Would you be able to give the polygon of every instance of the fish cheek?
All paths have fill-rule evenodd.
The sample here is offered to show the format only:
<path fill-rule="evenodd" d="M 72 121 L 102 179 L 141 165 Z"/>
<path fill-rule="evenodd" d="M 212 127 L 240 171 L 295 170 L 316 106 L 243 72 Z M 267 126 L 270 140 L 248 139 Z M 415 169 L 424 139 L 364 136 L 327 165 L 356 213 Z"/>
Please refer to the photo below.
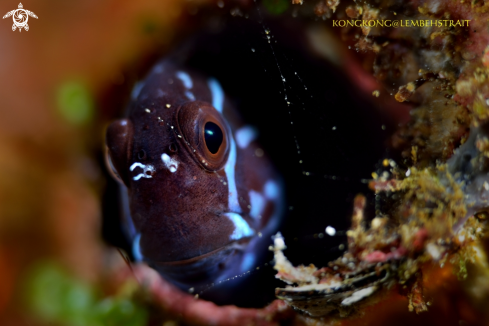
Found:
<path fill-rule="evenodd" d="M 230 237 L 234 230 L 234 225 L 227 217 L 221 214 L 227 209 L 227 188 L 220 180 L 216 173 L 205 172 L 201 167 L 189 168 L 196 165 L 190 157 L 180 157 L 181 162 L 176 174 L 163 169 L 157 172 L 154 179 L 147 180 L 152 184 L 150 188 L 135 185 L 131 204 L 132 209 L 138 213 L 135 223 L 142 235 L 141 240 L 141 249 L 144 256 L 150 261 L 176 261 L 192 258 L 220 248 L 230 243 Z"/>
<path fill-rule="evenodd" d="M 107 129 L 106 136 L 106 144 L 108 152 L 108 168 L 117 175 L 119 176 L 123 183 L 127 186 L 129 185 L 129 177 L 128 173 L 129 169 L 128 165 L 132 149 L 134 130 L 132 122 L 128 119 L 121 119 L 111 123 Z"/>

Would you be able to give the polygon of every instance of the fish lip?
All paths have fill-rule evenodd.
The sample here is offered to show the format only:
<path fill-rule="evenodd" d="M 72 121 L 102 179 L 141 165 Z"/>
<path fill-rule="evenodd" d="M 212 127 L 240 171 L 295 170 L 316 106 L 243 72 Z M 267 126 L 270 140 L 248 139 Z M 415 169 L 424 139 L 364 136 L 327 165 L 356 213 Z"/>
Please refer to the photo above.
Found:
<path fill-rule="evenodd" d="M 169 280 L 179 288 L 184 289 L 189 286 L 197 286 L 213 282 L 223 279 L 228 275 L 236 275 L 240 272 L 240 268 L 243 257 L 249 252 L 253 242 L 257 238 L 257 232 L 249 225 L 242 213 L 230 212 L 221 213 L 221 216 L 226 217 L 234 224 L 235 228 L 233 232 L 230 236 L 227 243 L 216 249 L 193 257 L 174 261 L 148 261 L 148 263 L 160 273 L 164 277 Z"/>
<path fill-rule="evenodd" d="M 238 274 L 241 260 L 247 249 L 249 244 L 253 237 L 246 237 L 229 243 L 226 245 L 202 255 L 196 256 L 188 259 L 175 261 L 157 262 L 148 262 L 154 268 L 165 278 L 181 289 L 185 289 L 191 286 L 200 286 L 218 281 L 226 278 L 226 276 Z"/>
<path fill-rule="evenodd" d="M 256 237 L 258 232 L 253 228 L 250 225 L 247 220 L 253 219 L 247 214 L 231 211 L 225 211 L 215 214 L 221 217 L 226 217 L 230 218 L 228 214 L 233 215 L 238 215 L 244 221 L 251 231 L 249 235 L 244 235 L 237 238 L 230 238 L 228 242 L 220 247 L 208 252 L 192 257 L 180 260 L 166 261 L 168 260 L 163 261 L 159 260 L 146 259 L 147 262 L 155 263 L 159 265 L 169 266 L 174 265 L 179 265 L 190 264 L 201 259 L 211 256 L 227 249 L 233 249 L 237 250 L 244 251 L 251 240 Z"/>
<path fill-rule="evenodd" d="M 235 249 L 236 250 L 244 251 L 245 248 L 249 243 L 254 236 L 245 237 L 235 240 L 234 240 L 223 246 L 211 251 L 204 254 L 192 257 L 187 259 L 174 261 L 154 261 L 153 263 L 163 266 L 175 266 L 190 265 L 196 262 L 201 260 L 212 256 L 222 251 Z"/>

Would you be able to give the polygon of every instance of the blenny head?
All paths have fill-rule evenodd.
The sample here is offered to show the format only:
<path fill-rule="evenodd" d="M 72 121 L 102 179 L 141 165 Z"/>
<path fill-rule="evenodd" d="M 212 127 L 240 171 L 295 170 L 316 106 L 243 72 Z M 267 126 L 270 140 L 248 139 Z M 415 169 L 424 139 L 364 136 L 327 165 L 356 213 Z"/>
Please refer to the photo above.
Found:
<path fill-rule="evenodd" d="M 122 185 L 129 209 L 124 219 L 128 235 L 133 243 L 133 254 L 136 260 L 145 261 L 156 269 L 166 278 L 183 288 L 215 282 L 246 271 L 258 263 L 266 251 L 271 235 L 278 228 L 282 215 L 283 195 L 279 177 L 256 140 L 257 132 L 253 127 L 244 125 L 231 102 L 227 99 L 218 81 L 188 70 L 169 60 L 163 60 L 154 67 L 145 80 L 135 86 L 127 117 L 112 123 L 108 128 L 106 138 L 109 167 Z"/>

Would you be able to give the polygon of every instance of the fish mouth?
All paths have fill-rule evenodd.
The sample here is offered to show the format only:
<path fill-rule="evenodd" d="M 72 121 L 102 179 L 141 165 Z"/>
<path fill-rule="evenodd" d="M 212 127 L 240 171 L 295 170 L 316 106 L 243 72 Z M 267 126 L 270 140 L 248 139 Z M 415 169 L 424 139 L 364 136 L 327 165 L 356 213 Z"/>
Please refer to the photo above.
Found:
<path fill-rule="evenodd" d="M 226 217 L 234 224 L 234 232 L 230 234 L 228 243 L 218 248 L 207 253 L 182 260 L 172 261 L 149 261 L 150 265 L 166 278 L 171 281 L 176 285 L 183 289 L 189 286 L 195 286 L 212 283 L 230 276 L 239 274 L 242 262 L 246 253 L 250 251 L 254 245 L 257 232 L 249 224 L 247 216 L 239 212 L 223 212 L 221 216 Z"/>
<path fill-rule="evenodd" d="M 253 236 L 247 236 L 231 242 L 224 246 L 204 254 L 183 260 L 164 262 L 150 262 L 151 266 L 172 282 L 179 287 L 184 289 L 190 286 L 196 286 L 213 282 L 225 278 L 227 275 L 236 274 L 240 267 L 243 256 Z"/>

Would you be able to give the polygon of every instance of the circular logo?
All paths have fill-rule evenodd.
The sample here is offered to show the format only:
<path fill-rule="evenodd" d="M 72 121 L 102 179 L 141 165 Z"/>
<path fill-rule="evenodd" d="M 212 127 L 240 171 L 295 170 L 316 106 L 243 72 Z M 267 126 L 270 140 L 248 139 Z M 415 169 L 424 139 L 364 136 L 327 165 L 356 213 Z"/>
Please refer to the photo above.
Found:
<path fill-rule="evenodd" d="M 25 10 L 21 9 L 17 9 L 13 16 L 14 24 L 18 27 L 22 27 L 26 25 L 28 20 L 28 16 Z"/>

